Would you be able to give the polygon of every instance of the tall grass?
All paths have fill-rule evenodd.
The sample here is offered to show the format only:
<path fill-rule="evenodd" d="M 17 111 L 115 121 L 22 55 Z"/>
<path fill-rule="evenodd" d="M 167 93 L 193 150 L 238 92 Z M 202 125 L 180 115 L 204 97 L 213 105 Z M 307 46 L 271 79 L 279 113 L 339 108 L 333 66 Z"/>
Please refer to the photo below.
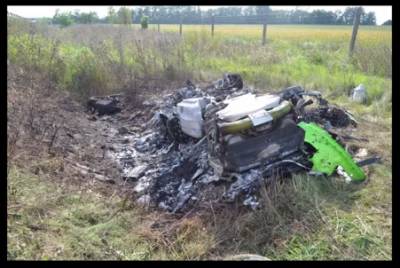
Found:
<path fill-rule="evenodd" d="M 133 30 L 128 27 L 120 27 L 116 28 L 104 26 L 80 26 L 70 28 L 45 31 L 18 32 L 14 31 L 8 35 L 8 58 L 10 62 L 38 71 L 49 73 L 49 77 L 59 89 L 72 91 L 81 97 L 85 98 L 91 95 L 105 94 L 123 90 L 132 90 L 138 81 L 157 81 L 162 84 L 169 80 L 173 81 L 192 77 L 184 57 L 182 40 L 175 34 L 161 34 L 155 37 L 148 32 L 137 30 Z"/>
<path fill-rule="evenodd" d="M 385 90 L 391 90 L 391 32 L 384 28 L 367 28 L 361 27 L 354 57 L 350 60 L 347 55 L 350 28 L 343 26 L 332 27 L 324 26 L 277 26 L 273 25 L 268 28 L 269 43 L 264 47 L 259 44 L 257 26 L 240 26 L 243 32 L 231 26 L 220 26 L 214 38 L 202 26 L 187 26 L 182 38 L 174 31 L 173 25 L 162 26 L 163 32 L 159 33 L 153 30 L 143 31 L 134 27 L 106 25 L 78 25 L 62 29 L 47 27 L 30 26 L 29 31 L 25 32 L 16 26 L 9 26 L 8 41 L 8 59 L 13 62 L 48 72 L 50 78 L 61 88 L 75 92 L 84 97 L 138 87 L 138 81 L 159 81 L 160 86 L 169 81 L 180 81 L 192 78 L 200 80 L 217 78 L 223 72 L 237 72 L 242 74 L 245 80 L 260 88 L 275 89 L 294 84 L 300 84 L 310 89 L 326 90 L 338 93 L 347 93 L 359 83 L 363 83 L 371 93 L 371 100 L 380 100 Z"/>

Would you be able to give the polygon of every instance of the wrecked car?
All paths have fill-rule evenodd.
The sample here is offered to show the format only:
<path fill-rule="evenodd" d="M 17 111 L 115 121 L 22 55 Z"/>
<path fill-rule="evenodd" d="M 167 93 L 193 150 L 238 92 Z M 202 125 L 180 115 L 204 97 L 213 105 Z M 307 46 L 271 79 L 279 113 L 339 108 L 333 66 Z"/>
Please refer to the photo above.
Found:
<path fill-rule="evenodd" d="M 260 188 L 271 178 L 293 174 L 302 171 L 315 175 L 332 175 L 335 171 L 350 181 L 363 181 L 366 175 L 360 166 L 376 162 L 378 158 L 372 158 L 356 163 L 342 145 L 339 135 L 333 133 L 334 128 L 356 127 L 357 123 L 352 115 L 343 109 L 330 104 L 317 91 L 307 91 L 299 86 L 293 86 L 274 93 L 262 94 L 245 86 L 239 74 L 225 74 L 222 79 L 203 89 L 197 87 L 188 80 L 186 86 L 166 96 L 158 106 L 156 112 L 141 136 L 135 138 L 134 144 L 129 153 L 135 156 L 135 164 L 127 167 L 126 171 L 136 184 L 138 200 L 145 203 L 174 213 L 184 211 L 199 202 L 210 199 L 231 202 L 238 200 L 253 209 L 260 207 L 259 196 Z"/>

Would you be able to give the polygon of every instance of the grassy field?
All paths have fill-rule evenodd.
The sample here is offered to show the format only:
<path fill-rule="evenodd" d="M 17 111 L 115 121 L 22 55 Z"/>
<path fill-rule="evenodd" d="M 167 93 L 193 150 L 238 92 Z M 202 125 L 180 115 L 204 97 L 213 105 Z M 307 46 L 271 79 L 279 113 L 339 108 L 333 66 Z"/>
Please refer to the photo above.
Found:
<path fill-rule="evenodd" d="M 270 40 L 286 40 L 302 42 L 307 41 L 315 41 L 321 39 L 335 43 L 340 42 L 348 43 L 352 32 L 352 26 L 324 25 L 268 25 L 267 30 L 267 35 Z M 261 40 L 262 32 L 262 25 L 217 25 L 214 26 L 214 32 L 215 36 L 221 36 L 225 38 L 231 36 L 240 37 L 244 39 L 256 39 Z M 374 39 L 380 42 L 386 42 L 390 41 L 391 35 L 391 26 L 359 26 L 359 37 L 361 41 L 366 40 L 369 42 Z M 183 33 L 193 34 L 194 33 L 206 33 L 211 34 L 211 25 L 183 25 Z M 179 25 L 174 25 L 160 25 L 160 31 L 179 32 Z M 157 25 L 150 24 L 149 29 L 154 30 L 158 30 Z M 328 31 L 330 34 L 326 35 Z"/>
<path fill-rule="evenodd" d="M 257 253 L 272 259 L 392 259 L 392 219 L 392 153 L 391 149 L 392 109 L 392 27 L 360 26 L 354 57 L 348 58 L 348 45 L 351 33 L 350 26 L 324 26 L 274 25 L 268 26 L 268 45 L 261 46 L 261 26 L 215 25 L 215 37 L 211 39 L 209 26 L 183 25 L 183 39 L 178 34 L 178 25 L 161 25 L 161 33 L 157 33 L 155 24 L 146 31 L 139 30 L 137 25 L 130 27 L 93 25 L 78 25 L 62 29 L 39 26 L 33 29 L 22 22 L 8 22 L 8 62 L 29 72 L 34 70 L 42 73 L 55 90 L 71 92 L 80 101 L 91 95 L 106 94 L 136 87 L 145 81 L 156 89 L 184 83 L 189 78 L 196 82 L 210 81 L 221 77 L 223 72 L 233 72 L 241 74 L 246 84 L 268 91 L 298 84 L 309 90 L 320 90 L 329 100 L 350 110 L 361 123 L 357 135 L 370 139 L 368 143 L 357 144 L 382 156 L 384 162 L 367 168 L 368 180 L 360 185 L 345 184 L 338 178 L 319 179 L 305 176 L 297 176 L 281 185 L 273 199 L 266 203 L 266 209 L 253 213 L 233 212 L 212 217 L 201 216 L 177 221 L 158 231 L 149 227 L 157 220 L 169 221 L 168 216 L 143 211 L 131 204 L 122 206 L 123 198 L 98 188 L 61 184 L 52 177 L 52 168 L 56 168 L 59 160 L 47 156 L 40 160 L 50 167 L 44 174 L 32 174 L 29 167 L 37 165 L 36 161 L 22 166 L 11 161 L 8 179 L 8 259 L 219 259 L 229 255 L 241 253 Z M 370 98 L 366 105 L 352 103 L 347 96 L 350 90 L 362 82 L 366 87 Z M 123 206 L 123 211 L 112 217 Z"/>

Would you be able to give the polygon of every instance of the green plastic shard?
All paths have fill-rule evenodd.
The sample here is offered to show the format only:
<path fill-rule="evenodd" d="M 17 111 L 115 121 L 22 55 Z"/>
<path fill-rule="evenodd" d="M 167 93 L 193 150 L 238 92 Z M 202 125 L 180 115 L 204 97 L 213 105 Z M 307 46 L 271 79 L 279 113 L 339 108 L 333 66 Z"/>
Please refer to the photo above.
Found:
<path fill-rule="evenodd" d="M 330 175 L 335 171 L 338 166 L 341 166 L 346 173 L 355 181 L 361 181 L 365 179 L 365 175 L 363 171 L 354 161 L 349 153 L 331 137 L 331 135 L 323 129 L 313 123 L 300 122 L 298 126 L 305 130 L 305 142 L 309 143 L 317 150 L 311 159 L 313 166 L 312 170 Z"/>

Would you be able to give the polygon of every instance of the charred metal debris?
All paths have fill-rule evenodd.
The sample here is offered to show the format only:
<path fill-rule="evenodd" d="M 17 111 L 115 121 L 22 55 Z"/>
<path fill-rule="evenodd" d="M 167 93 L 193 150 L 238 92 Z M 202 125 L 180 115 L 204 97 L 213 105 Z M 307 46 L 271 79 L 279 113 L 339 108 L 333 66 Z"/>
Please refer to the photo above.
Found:
<path fill-rule="evenodd" d="M 350 113 L 339 107 L 330 104 L 317 91 L 305 91 L 301 86 L 293 86 L 276 93 L 262 94 L 250 88 L 245 87 L 239 74 L 225 74 L 223 78 L 202 89 L 187 81 L 186 86 L 164 97 L 162 101 L 154 105 L 157 111 L 139 136 L 133 136 L 133 142 L 125 145 L 122 151 L 115 153 L 115 157 L 123 167 L 124 177 L 134 183 L 137 201 L 151 207 L 157 207 L 174 213 L 183 212 L 199 203 L 208 201 L 229 202 L 238 201 L 253 209 L 259 208 L 260 189 L 278 177 L 286 177 L 298 172 L 305 172 L 316 175 L 330 175 L 334 173 L 344 176 L 348 181 L 363 181 L 366 177 L 360 166 L 380 161 L 378 157 L 363 159 L 357 164 L 343 146 L 345 138 L 338 134 L 338 129 L 357 128 L 357 122 Z M 90 99 L 88 106 L 102 114 L 118 112 L 118 100 L 112 97 L 107 99 Z"/>

